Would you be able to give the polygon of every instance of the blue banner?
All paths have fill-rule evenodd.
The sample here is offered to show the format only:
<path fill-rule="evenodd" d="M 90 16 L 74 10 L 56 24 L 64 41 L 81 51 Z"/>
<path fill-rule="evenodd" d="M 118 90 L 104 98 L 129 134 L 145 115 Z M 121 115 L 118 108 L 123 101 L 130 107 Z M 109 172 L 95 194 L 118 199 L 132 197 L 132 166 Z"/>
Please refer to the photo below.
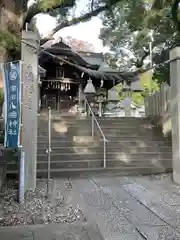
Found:
<path fill-rule="evenodd" d="M 21 117 L 21 93 L 20 72 L 20 61 L 16 62 L 4 63 L 2 68 L 4 83 L 4 100 L 5 114 L 4 118 L 5 122 L 5 137 L 4 146 L 8 148 L 15 148 L 19 146 L 20 131 Z"/>

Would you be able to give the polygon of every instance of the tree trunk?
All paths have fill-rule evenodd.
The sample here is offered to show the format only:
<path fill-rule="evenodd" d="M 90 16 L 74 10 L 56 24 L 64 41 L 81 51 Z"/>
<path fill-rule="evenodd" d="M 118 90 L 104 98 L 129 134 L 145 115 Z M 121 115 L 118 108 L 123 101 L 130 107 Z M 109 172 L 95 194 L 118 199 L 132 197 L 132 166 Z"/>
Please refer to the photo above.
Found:
<path fill-rule="evenodd" d="M 21 6 L 20 2 L 22 1 L 15 0 L 17 1 L 11 0 L 1 0 L 2 3 L 0 7 L 0 25 L 1 29 L 6 29 L 10 26 L 12 25 L 17 26 L 21 24 L 21 19 L 20 15 L 21 11 Z"/>
<path fill-rule="evenodd" d="M 22 24 L 21 9 L 21 1 L 19 0 L 13 1 L 15 0 L 1 0 L 0 11 L 0 32 L 1 36 L 0 43 L 0 60 L 3 61 L 7 60 L 11 60 L 10 51 L 9 53 L 7 47 L 6 49 L 6 45 L 10 44 L 10 40 L 9 42 L 6 38 L 6 36 L 12 37 L 12 40 L 16 38 L 19 39 L 20 37 L 21 28 Z M 3 35 L 5 36 L 3 39 Z"/>

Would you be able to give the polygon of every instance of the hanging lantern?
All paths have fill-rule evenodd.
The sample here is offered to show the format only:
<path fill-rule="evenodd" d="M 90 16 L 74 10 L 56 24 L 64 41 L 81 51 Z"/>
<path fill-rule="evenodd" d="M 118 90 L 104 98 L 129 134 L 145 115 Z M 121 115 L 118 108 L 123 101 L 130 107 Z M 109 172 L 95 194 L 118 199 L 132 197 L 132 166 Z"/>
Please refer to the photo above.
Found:
<path fill-rule="evenodd" d="M 115 101 L 116 102 L 120 100 L 116 89 L 115 88 L 114 86 L 113 88 L 111 88 L 108 92 L 108 101 L 112 102 Z"/>
<path fill-rule="evenodd" d="M 142 92 L 143 90 L 143 89 L 140 84 L 140 80 L 138 80 L 131 82 L 131 83 L 130 87 L 131 85 L 131 90 L 134 92 Z"/>
<path fill-rule="evenodd" d="M 84 93 L 87 94 L 95 94 L 96 92 L 94 85 L 93 86 L 92 81 L 90 78 L 87 82 L 87 85 L 85 86 Z"/>

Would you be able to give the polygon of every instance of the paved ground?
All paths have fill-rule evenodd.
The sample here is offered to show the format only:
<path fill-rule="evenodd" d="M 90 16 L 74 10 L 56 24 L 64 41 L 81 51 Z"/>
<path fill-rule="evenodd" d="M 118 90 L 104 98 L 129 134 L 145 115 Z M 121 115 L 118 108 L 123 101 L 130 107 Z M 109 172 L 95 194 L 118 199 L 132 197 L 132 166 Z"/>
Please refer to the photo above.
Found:
<path fill-rule="evenodd" d="M 173 184 L 171 179 L 171 175 L 160 175 L 162 176 L 140 177 L 96 177 L 85 179 L 72 179 L 72 190 L 71 200 L 67 198 L 67 205 L 71 204 L 75 206 L 78 203 L 83 213 L 83 219 L 70 223 L 66 223 L 43 225 L 38 225 L 31 227 L 5 227 L 0 228 L 0 240 L 7 240 L 12 239 L 17 240 L 27 239 L 25 240 L 38 240 L 42 238 L 49 240 L 98 240 L 102 239 L 109 240 L 139 240 L 143 239 L 156 240 L 176 240 L 180 239 L 180 187 Z M 60 180 L 53 181 L 55 185 L 61 185 Z"/>
<path fill-rule="evenodd" d="M 76 180 L 74 183 L 79 191 L 86 205 L 86 210 L 96 221 L 104 239 L 113 240 L 127 239 L 128 240 L 144 239 L 159 240 L 163 239 L 172 240 L 180 239 L 180 187 L 176 186 L 172 183 L 170 175 L 165 175 L 163 176 L 154 178 L 150 177 L 98 178 L 96 177 L 90 180 Z"/>

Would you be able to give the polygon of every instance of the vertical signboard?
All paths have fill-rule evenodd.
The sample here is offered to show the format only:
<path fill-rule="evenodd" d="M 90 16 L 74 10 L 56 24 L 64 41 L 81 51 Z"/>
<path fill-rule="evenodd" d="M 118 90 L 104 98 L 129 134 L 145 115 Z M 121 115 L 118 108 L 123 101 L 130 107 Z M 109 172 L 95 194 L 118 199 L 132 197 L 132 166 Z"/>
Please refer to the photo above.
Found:
<path fill-rule="evenodd" d="M 20 131 L 21 111 L 21 98 L 20 67 L 20 63 L 19 61 L 17 62 L 11 62 L 2 64 L 2 69 L 4 84 L 4 100 L 5 114 L 4 118 L 5 124 L 5 131 L 4 146 L 8 148 L 15 148 L 19 146 Z"/>

